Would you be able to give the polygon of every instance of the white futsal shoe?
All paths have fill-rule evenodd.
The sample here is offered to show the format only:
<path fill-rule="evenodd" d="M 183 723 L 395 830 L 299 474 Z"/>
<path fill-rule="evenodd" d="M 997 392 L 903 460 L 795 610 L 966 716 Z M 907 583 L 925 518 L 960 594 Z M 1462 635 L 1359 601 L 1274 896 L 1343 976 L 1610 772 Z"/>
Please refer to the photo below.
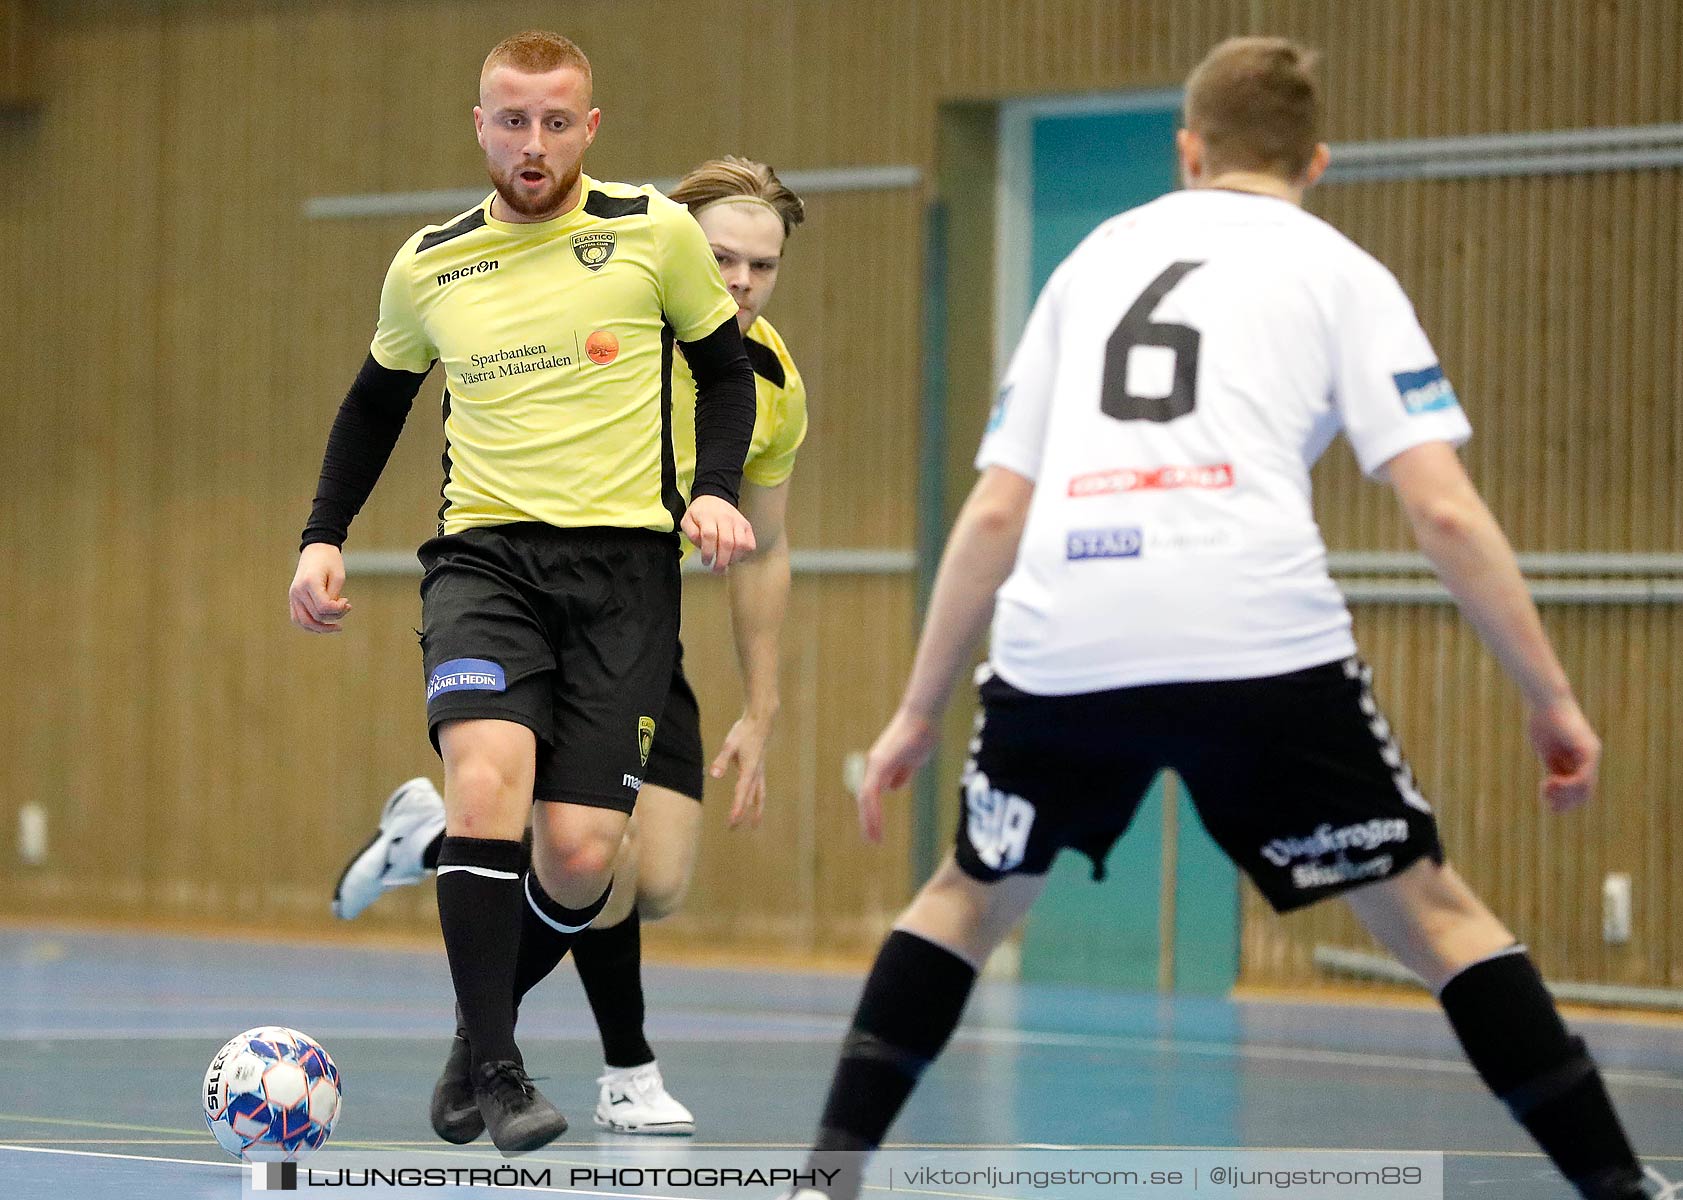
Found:
<path fill-rule="evenodd" d="M 354 919 L 386 889 L 417 883 L 429 870 L 421 864 L 425 848 L 445 827 L 444 801 L 431 780 L 420 776 L 403 783 L 386 799 L 375 834 L 349 861 L 337 882 L 332 903 L 333 914 L 341 920 Z"/>
<path fill-rule="evenodd" d="M 657 1062 L 652 1062 L 631 1068 L 609 1068 L 598 1080 L 600 1087 L 595 1119 L 596 1125 L 614 1132 L 628 1134 L 681 1136 L 694 1134 L 694 1118 L 688 1109 L 672 1097 L 665 1087 Z"/>

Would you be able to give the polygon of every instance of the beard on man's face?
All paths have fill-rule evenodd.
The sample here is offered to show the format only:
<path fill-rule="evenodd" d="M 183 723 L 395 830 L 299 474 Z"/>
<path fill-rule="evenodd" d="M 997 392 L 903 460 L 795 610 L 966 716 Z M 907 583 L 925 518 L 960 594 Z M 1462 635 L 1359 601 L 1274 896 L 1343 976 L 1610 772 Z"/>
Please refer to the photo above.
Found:
<path fill-rule="evenodd" d="M 488 171 L 498 195 L 511 210 L 524 217 L 543 217 L 554 212 L 579 177 L 581 167 L 576 165 L 565 179 L 557 179 L 545 168 L 522 163 L 500 176 L 493 167 Z M 535 190 L 523 183 L 520 177 L 525 171 L 541 171 L 548 179 L 547 185 Z"/>

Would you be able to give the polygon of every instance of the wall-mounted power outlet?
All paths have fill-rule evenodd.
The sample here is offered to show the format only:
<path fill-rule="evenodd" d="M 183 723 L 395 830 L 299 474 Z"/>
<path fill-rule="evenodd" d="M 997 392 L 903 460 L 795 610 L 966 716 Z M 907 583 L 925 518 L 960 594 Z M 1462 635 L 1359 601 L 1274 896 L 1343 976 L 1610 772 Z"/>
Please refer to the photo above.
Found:
<path fill-rule="evenodd" d="M 17 843 L 19 859 L 27 865 L 38 865 L 46 860 L 48 849 L 47 813 L 41 804 L 32 802 L 24 805 L 19 809 Z"/>
<path fill-rule="evenodd" d="M 1623 945 L 1630 941 L 1632 930 L 1632 884 L 1630 875 L 1626 873 L 1609 873 L 1603 882 L 1603 937 L 1606 944 Z"/>

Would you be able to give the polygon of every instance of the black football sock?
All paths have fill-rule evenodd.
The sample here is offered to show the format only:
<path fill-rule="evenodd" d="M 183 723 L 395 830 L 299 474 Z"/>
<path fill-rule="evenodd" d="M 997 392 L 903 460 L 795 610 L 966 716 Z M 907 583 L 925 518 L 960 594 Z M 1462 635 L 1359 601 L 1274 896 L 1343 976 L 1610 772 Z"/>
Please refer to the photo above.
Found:
<path fill-rule="evenodd" d="M 428 844 L 423 850 L 420 863 L 424 869 L 433 870 L 437 868 L 445 837 L 442 829 Z M 522 868 L 522 872 L 529 866 L 532 835 L 529 826 L 524 835 L 522 844 L 525 851 L 526 861 Z"/>
<path fill-rule="evenodd" d="M 637 1067 L 654 1060 L 655 1054 L 646 1039 L 644 1025 L 646 1010 L 641 973 L 640 919 L 635 907 L 625 920 L 606 928 L 594 926 L 579 935 L 571 953 L 600 1032 L 606 1066 L 613 1068 Z"/>
<path fill-rule="evenodd" d="M 513 1038 L 514 1010 L 511 998 L 520 935 L 522 845 L 514 840 L 445 837 L 442 847 L 437 882 L 438 910 L 462 1023 L 471 1042 L 474 1068 L 486 1061 L 521 1059 Z"/>
<path fill-rule="evenodd" d="M 825 1190 L 835 1200 L 847 1200 L 858 1193 L 866 1153 L 877 1148 L 926 1067 L 942 1050 L 959 1021 L 976 977 L 975 968 L 952 952 L 908 931 L 894 930 L 885 940 L 866 982 L 852 1025 L 845 1039 L 819 1125 L 810 1167 L 840 1171 L 840 1177 Z"/>
<path fill-rule="evenodd" d="M 1582 1040 L 1568 1033 L 1539 974 L 1522 945 L 1465 967 L 1440 990 L 1439 999 L 1468 1058 L 1479 1075 L 1585 1198 L 1596 1200 L 1638 1196 L 1642 1172 L 1599 1073 Z"/>
<path fill-rule="evenodd" d="M 552 972 L 576 940 L 602 910 L 612 891 L 612 879 L 597 899 L 581 909 L 568 909 L 545 892 L 534 871 L 529 870 L 524 877 L 525 902 L 521 907 L 517 963 L 512 982 L 512 994 L 515 1011 L 528 992 Z"/>

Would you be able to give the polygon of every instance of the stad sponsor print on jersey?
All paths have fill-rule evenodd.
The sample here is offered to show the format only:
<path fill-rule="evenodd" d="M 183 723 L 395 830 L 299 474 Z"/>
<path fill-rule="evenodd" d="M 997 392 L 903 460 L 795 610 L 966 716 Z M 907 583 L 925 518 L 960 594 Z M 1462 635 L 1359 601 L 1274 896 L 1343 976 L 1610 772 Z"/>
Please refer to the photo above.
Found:
<path fill-rule="evenodd" d="M 1101 559 L 1134 558 L 1141 554 L 1143 547 L 1143 534 L 1139 526 L 1070 530 L 1066 535 L 1066 558 L 1070 561 Z"/>
<path fill-rule="evenodd" d="M 1071 530 L 1065 534 L 1067 560 L 1131 559 L 1216 553 L 1232 549 L 1239 542 L 1236 533 L 1226 526 L 1125 526 Z"/>
<path fill-rule="evenodd" d="M 1184 489 L 1220 490 L 1234 487 L 1234 472 L 1230 463 L 1202 465 L 1172 465 L 1155 467 L 1119 468 L 1076 475 L 1069 482 L 1066 493 L 1072 498 L 1084 498 L 1139 491 L 1171 490 Z"/>
<path fill-rule="evenodd" d="M 1443 373 L 1440 365 L 1435 363 L 1423 370 L 1395 373 L 1393 378 L 1405 410 L 1411 415 L 1420 415 L 1459 407 L 1458 398 L 1452 386 Z"/>

